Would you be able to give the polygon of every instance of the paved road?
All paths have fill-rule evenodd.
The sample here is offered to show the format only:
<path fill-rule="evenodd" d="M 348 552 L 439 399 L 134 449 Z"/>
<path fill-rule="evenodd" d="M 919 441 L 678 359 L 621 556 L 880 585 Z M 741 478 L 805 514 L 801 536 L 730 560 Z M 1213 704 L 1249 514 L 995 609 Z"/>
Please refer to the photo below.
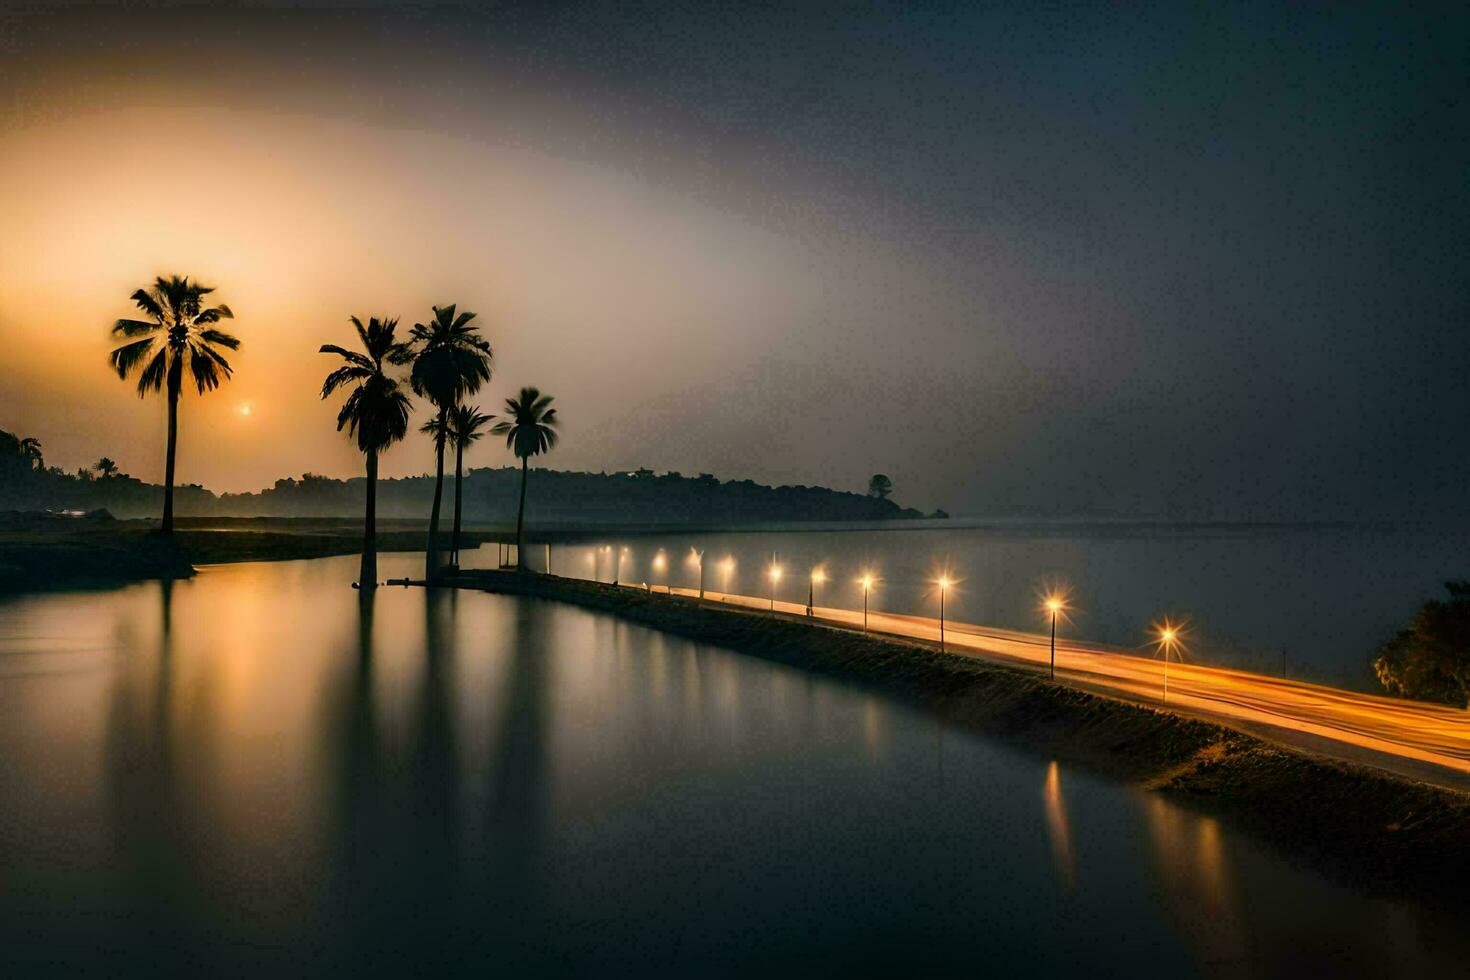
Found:
<path fill-rule="evenodd" d="M 1407 776 L 1470 789 L 1470 711 L 1381 697 L 1242 671 L 1152 658 L 1142 652 L 1085 643 L 1059 637 L 1056 646 L 1056 679 L 1067 684 L 1212 719 L 1283 742 L 1347 760 L 1372 764 Z M 950 652 L 1045 670 L 1049 669 L 1050 636 L 946 622 L 945 645 Z M 867 625 L 873 632 L 939 643 L 938 619 L 870 611 Z M 862 629 L 862 611 L 818 606 L 812 618 L 825 624 Z M 768 611 L 773 607 L 768 598 L 706 591 L 706 600 Z M 805 617 L 805 604 L 775 601 L 774 612 Z M 676 588 L 674 594 L 696 596 L 695 590 Z"/>

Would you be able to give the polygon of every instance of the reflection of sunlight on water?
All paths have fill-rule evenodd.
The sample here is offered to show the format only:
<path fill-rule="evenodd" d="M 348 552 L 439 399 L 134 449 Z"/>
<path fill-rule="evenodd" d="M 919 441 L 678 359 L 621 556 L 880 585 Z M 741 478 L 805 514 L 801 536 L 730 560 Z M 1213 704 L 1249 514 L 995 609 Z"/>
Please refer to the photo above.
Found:
<path fill-rule="evenodd" d="M 1070 895 L 1076 887 L 1076 863 L 1070 827 L 1061 788 L 1058 762 L 1052 761 L 1048 766 L 1043 792 L 1048 832 L 1056 875 L 1065 893 Z"/>
<path fill-rule="evenodd" d="M 1180 929 L 1200 947 L 1205 961 L 1216 965 L 1243 962 L 1247 954 L 1243 924 L 1228 868 L 1228 858 L 1217 821 L 1210 817 L 1190 814 L 1156 795 L 1145 799 L 1146 816 L 1156 858 L 1156 869 L 1170 898 L 1168 905 Z"/>

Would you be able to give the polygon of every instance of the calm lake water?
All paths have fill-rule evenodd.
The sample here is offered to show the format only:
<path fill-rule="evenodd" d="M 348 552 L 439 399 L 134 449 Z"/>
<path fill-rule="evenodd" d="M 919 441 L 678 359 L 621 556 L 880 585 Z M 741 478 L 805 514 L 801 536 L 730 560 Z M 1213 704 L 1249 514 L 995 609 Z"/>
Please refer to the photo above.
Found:
<path fill-rule="evenodd" d="M 557 604 L 469 593 L 382 589 L 365 621 L 349 588 L 355 558 L 212 567 L 190 582 L 0 601 L 0 974 L 170 971 L 166 975 L 463 973 L 684 975 L 987 972 L 993 975 L 1460 975 L 1470 945 L 1459 922 L 1411 903 L 1369 898 L 1294 867 L 1209 817 L 954 730 L 867 691 Z M 390 556 L 385 574 L 412 572 L 419 558 Z"/>
<path fill-rule="evenodd" d="M 1376 646 L 1406 624 L 1426 598 L 1442 596 L 1445 579 L 1470 578 L 1470 526 L 1208 526 L 1053 523 L 967 526 L 959 522 L 924 522 L 882 530 L 785 531 L 641 537 L 552 548 L 552 570 L 561 574 L 698 587 L 698 566 L 688 561 L 691 546 L 705 550 L 707 588 L 768 595 L 772 552 L 783 569 L 779 597 L 804 602 L 811 568 L 822 565 L 830 581 L 819 590 L 818 603 L 861 608 L 861 570 L 871 567 L 883 580 L 871 596 L 872 608 L 934 616 L 939 608 L 932 580 L 946 567 L 959 584 L 947 597 L 947 613 L 956 620 L 1041 632 L 1038 593 L 1054 583 L 1068 590 L 1074 607 L 1067 630 L 1083 639 L 1128 647 L 1147 644 L 1150 623 L 1165 615 L 1189 622 L 1189 657 L 1199 662 L 1281 673 L 1297 677 L 1365 690 L 1377 689 L 1368 665 Z M 494 565 L 497 549 L 492 545 L 468 556 L 463 564 Z M 528 547 L 528 563 L 543 568 L 544 549 Z"/>

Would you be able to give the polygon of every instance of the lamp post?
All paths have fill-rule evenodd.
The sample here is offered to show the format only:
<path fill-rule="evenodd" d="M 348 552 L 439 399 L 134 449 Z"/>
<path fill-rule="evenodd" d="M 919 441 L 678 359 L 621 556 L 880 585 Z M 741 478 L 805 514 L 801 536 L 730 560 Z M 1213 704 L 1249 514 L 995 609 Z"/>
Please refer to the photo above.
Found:
<path fill-rule="evenodd" d="M 951 580 L 946 576 L 941 576 L 936 582 L 940 591 L 940 640 L 941 652 L 945 652 L 945 604 L 947 591 L 951 584 Z"/>
<path fill-rule="evenodd" d="M 1180 641 L 1180 628 L 1165 620 L 1162 626 L 1156 627 L 1158 639 L 1157 644 L 1164 654 L 1163 683 L 1163 701 L 1167 704 L 1168 692 L 1168 667 L 1171 656 Z"/>
<path fill-rule="evenodd" d="M 782 573 L 781 567 L 776 562 L 776 555 L 773 551 L 772 562 L 769 573 L 770 579 L 770 609 L 774 612 L 774 601 L 776 588 Z"/>
<path fill-rule="evenodd" d="M 814 609 L 815 587 L 826 580 L 825 571 L 819 566 L 812 570 L 810 575 L 809 592 L 807 607 L 807 616 L 810 618 L 814 616 Z"/>
<path fill-rule="evenodd" d="M 1058 616 L 1066 607 L 1064 598 L 1059 594 L 1053 593 L 1047 597 L 1044 604 L 1046 609 L 1050 613 L 1051 625 L 1050 652 L 1050 679 L 1055 681 L 1056 647 L 1056 632 Z"/>
<path fill-rule="evenodd" d="M 863 629 L 866 634 L 868 631 L 868 615 L 869 595 L 874 579 L 871 573 L 865 573 L 860 580 L 863 590 Z"/>
<path fill-rule="evenodd" d="M 704 552 L 691 547 L 690 560 L 697 563 L 699 574 L 699 597 L 702 601 L 705 597 L 705 584 L 703 558 Z"/>
<path fill-rule="evenodd" d="M 723 584 L 724 597 L 728 599 L 730 588 L 730 580 L 735 564 L 733 556 L 728 556 L 722 561 Z"/>

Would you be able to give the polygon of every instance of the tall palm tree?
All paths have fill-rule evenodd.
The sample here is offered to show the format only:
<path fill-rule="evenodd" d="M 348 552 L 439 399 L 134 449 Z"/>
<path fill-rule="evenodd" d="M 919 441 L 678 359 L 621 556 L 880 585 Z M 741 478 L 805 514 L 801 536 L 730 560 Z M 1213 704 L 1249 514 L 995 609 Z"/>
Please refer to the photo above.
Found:
<path fill-rule="evenodd" d="M 450 413 L 448 437 L 455 449 L 455 493 L 453 526 L 451 544 L 452 562 L 458 568 L 462 520 L 462 498 L 463 456 L 466 448 L 482 437 L 482 430 L 495 417 L 479 413 L 478 406 L 468 406 L 460 404 Z"/>
<path fill-rule="evenodd" d="M 168 424 L 165 492 L 162 529 L 165 534 L 173 531 L 173 498 L 177 436 L 177 407 L 186 372 L 191 376 L 200 395 L 218 387 L 233 371 L 219 349 L 239 350 L 240 340 L 214 326 L 223 319 L 234 318 L 229 306 L 204 307 L 204 297 L 215 290 L 183 277 L 159 277 L 152 286 L 136 290 L 130 297 L 150 320 L 119 319 L 112 328 L 113 337 L 129 341 L 111 352 L 110 363 L 121 379 L 140 368 L 137 387 L 139 397 L 165 388 L 168 400 Z"/>
<path fill-rule="evenodd" d="M 456 313 L 456 305 L 433 307 L 434 315 L 427 324 L 416 323 L 411 332 L 411 348 L 394 357 L 395 363 L 412 363 L 410 382 L 414 392 L 429 399 L 437 409 L 438 433 L 435 438 L 436 460 L 436 479 L 426 554 L 426 580 L 433 580 L 439 569 L 438 532 L 444 474 L 444 452 L 449 412 L 466 396 L 474 393 L 490 379 L 493 354 L 490 346 L 471 322 L 477 315 L 471 312 Z"/>
<path fill-rule="evenodd" d="M 492 430 L 493 434 L 506 436 L 506 444 L 522 462 L 522 473 L 516 535 L 517 547 L 517 566 L 523 568 L 524 541 L 524 515 L 527 481 L 528 461 L 531 456 L 549 452 L 557 443 L 559 422 L 556 409 L 549 407 L 554 397 L 542 394 L 536 387 L 522 387 L 518 397 L 508 398 L 505 403 L 508 418 L 496 423 Z"/>
<path fill-rule="evenodd" d="M 33 469 L 38 470 L 44 469 L 44 462 L 41 443 L 36 437 L 26 437 L 19 440 L 19 450 L 21 455 L 29 460 Z"/>
<path fill-rule="evenodd" d="M 119 471 L 117 464 L 110 457 L 102 457 L 93 465 L 92 469 L 96 471 L 100 478 L 106 479 L 115 476 Z"/>
<path fill-rule="evenodd" d="M 365 327 L 357 316 L 349 319 L 356 330 L 364 352 L 353 351 L 336 345 L 323 345 L 319 352 L 339 355 L 344 363 L 329 374 L 323 384 L 321 398 L 326 399 L 340 387 L 355 383 L 338 415 L 337 430 L 342 431 L 345 426 L 366 458 L 367 481 L 363 548 L 358 585 L 365 597 L 376 585 L 375 503 L 379 455 L 406 435 L 411 404 L 396 379 L 384 373 L 384 364 L 403 354 L 405 346 L 394 339 L 398 319 L 371 317 Z"/>

